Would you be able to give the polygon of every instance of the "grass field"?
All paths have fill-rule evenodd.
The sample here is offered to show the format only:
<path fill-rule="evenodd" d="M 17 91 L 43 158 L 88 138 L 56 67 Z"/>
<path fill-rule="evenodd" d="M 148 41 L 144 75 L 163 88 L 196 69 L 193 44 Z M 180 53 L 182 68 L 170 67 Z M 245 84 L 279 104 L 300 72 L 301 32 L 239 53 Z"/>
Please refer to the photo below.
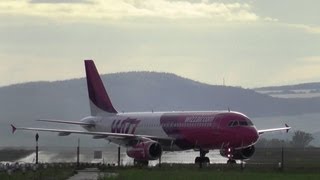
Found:
<path fill-rule="evenodd" d="M 224 164 L 217 164 L 213 163 L 208 166 L 204 166 L 203 169 L 199 169 L 199 167 L 193 164 L 181 164 L 163 163 L 161 168 L 157 167 L 145 167 L 141 168 L 131 167 L 109 167 L 106 165 L 102 167 L 104 173 L 113 172 L 118 175 L 112 179 L 150 179 L 154 180 L 159 179 L 163 180 L 178 179 L 202 179 L 241 180 L 243 179 L 248 180 L 252 179 L 265 180 L 284 180 L 288 179 L 292 180 L 299 179 L 320 179 L 320 155 L 319 157 L 320 148 L 310 148 L 302 149 L 284 148 L 284 171 L 280 171 L 279 167 L 282 157 L 281 148 L 267 148 L 261 149 L 257 148 L 255 155 L 247 162 L 245 168 L 242 172 L 239 164 L 231 166 Z M 58 180 L 66 179 L 72 175 L 73 175 L 75 167 L 70 167 L 70 165 L 54 166 L 48 165 L 48 168 L 44 169 L 43 167 L 34 172 L 29 169 L 26 173 L 22 173 L 21 170 L 13 172 L 12 175 L 8 175 L 6 171 L 0 171 L 0 180 L 18 180 L 31 179 L 38 180 L 42 179 L 49 180 Z M 28 151 L 18 150 L 14 151 L 5 149 L 5 150 L 0 151 L 0 157 L 4 157 L 12 160 L 27 154 L 33 151 Z"/>
<path fill-rule="evenodd" d="M 74 173 L 74 168 L 68 167 L 61 168 L 59 167 L 53 167 L 45 169 L 40 169 L 34 172 L 35 171 L 28 171 L 24 173 L 20 171 L 16 172 L 14 172 L 10 175 L 9 176 L 7 172 L 0 172 L 0 180 L 64 180 L 73 175 Z"/>
<path fill-rule="evenodd" d="M 134 179 L 141 180 L 147 179 L 158 180 L 169 180 L 173 179 L 175 180 L 198 179 L 207 179 L 230 180 L 275 180 L 302 180 L 300 179 L 307 180 L 320 180 L 320 173 L 306 173 L 302 172 L 298 173 L 288 172 L 283 172 L 269 171 L 265 172 L 253 171 L 242 171 L 244 172 L 231 170 L 225 171 L 220 171 L 208 169 L 147 169 L 123 169 L 121 170 L 117 170 L 118 176 L 111 178 L 101 178 L 104 179 L 125 179 L 136 180 Z"/>
<path fill-rule="evenodd" d="M 201 169 L 197 166 L 190 164 L 189 165 L 183 164 L 163 164 L 161 168 L 159 167 L 110 167 L 106 166 L 100 167 L 102 171 L 100 175 L 105 174 L 105 179 L 101 176 L 100 180 L 107 179 L 133 179 L 142 180 L 147 179 L 158 180 L 168 180 L 204 179 L 234 180 L 252 180 L 250 179 L 259 180 L 301 180 L 299 179 L 308 180 L 320 180 L 320 173 L 318 173 L 319 168 L 306 168 L 302 169 L 290 168 L 285 168 L 284 172 L 276 168 L 265 166 L 247 166 L 245 169 L 241 170 L 240 165 L 226 166 L 228 165 L 215 165 L 205 166 Z M 0 172 L 0 180 L 23 180 L 27 179 L 38 180 L 64 180 L 71 176 L 75 173 L 75 167 L 62 166 L 42 168 L 36 171 L 29 170 L 23 174 L 20 169 L 20 171 L 13 172 L 10 176 L 5 172 Z M 116 174 L 116 176 L 106 177 L 111 173 Z"/>

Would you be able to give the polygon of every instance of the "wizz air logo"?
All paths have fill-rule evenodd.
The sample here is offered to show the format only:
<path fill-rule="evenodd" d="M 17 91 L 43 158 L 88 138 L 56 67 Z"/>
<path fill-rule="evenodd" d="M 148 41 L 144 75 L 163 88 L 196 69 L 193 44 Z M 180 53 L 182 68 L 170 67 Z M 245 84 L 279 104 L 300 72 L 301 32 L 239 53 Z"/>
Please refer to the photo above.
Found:
<path fill-rule="evenodd" d="M 140 122 L 140 120 L 127 118 L 128 119 L 120 120 L 114 120 L 112 123 L 111 128 L 111 132 L 114 133 L 121 133 L 130 134 L 134 134 L 137 127 Z"/>

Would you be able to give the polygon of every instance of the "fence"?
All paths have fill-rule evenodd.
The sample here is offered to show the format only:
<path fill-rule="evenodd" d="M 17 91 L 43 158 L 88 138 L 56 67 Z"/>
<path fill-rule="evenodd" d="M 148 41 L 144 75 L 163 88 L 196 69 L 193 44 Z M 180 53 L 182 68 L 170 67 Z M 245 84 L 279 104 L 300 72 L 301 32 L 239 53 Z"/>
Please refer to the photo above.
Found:
<path fill-rule="evenodd" d="M 283 158 L 283 164 L 288 168 L 294 167 L 295 168 L 320 168 L 320 148 L 284 148 L 282 154 L 282 148 L 256 148 L 255 154 L 250 159 L 245 161 L 247 166 L 266 166 L 277 167 Z M 117 165 L 117 145 L 113 148 L 99 147 L 80 147 L 80 162 L 85 163 L 99 163 L 104 164 Z M 43 147 L 39 146 L 39 163 L 72 163 L 76 162 L 76 147 Z M 165 164 L 193 164 L 196 156 L 199 156 L 199 152 L 191 151 L 171 152 L 164 152 L 160 161 Z M 17 159 L 5 160 L 14 163 L 12 162 L 27 163 L 35 163 L 35 153 L 30 150 L 22 151 L 26 153 L 24 157 L 21 157 L 21 149 L 11 150 L 12 153 L 19 152 L 19 158 Z M 219 150 L 209 151 L 207 155 L 210 159 L 211 164 L 225 164 L 228 159 L 221 156 Z M 121 148 L 121 154 L 120 159 L 121 165 L 126 166 L 133 164 L 133 159 L 127 156 L 125 148 Z M 94 159 L 94 151 L 102 151 L 102 155 L 100 159 Z M 4 151 L 0 151 L 0 157 L 4 157 L 8 155 L 8 150 Z M 160 162 L 156 160 L 154 161 L 150 161 L 150 165 L 156 165 Z M 11 153 L 10 157 L 15 157 Z M 1 158 L 0 161 L 4 161 Z M 7 153 L 3 155 L 2 153 Z"/>

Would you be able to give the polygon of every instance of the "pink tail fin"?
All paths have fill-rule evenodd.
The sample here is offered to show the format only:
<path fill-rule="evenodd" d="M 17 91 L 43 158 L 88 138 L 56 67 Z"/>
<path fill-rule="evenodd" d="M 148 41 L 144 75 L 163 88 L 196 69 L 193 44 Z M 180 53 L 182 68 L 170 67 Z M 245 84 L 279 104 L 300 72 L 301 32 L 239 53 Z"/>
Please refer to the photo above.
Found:
<path fill-rule="evenodd" d="M 104 112 L 111 113 L 117 113 L 117 112 L 113 106 L 109 97 L 106 91 L 100 76 L 93 61 L 91 60 L 85 60 L 86 77 L 89 96 L 90 101 L 91 115 L 97 115 Z"/>

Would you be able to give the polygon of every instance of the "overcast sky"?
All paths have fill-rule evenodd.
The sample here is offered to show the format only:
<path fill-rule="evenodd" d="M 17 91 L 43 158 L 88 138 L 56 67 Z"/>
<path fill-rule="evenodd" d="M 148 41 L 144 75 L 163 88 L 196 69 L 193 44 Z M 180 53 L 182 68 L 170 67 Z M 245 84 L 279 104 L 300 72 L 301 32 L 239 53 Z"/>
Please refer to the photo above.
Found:
<path fill-rule="evenodd" d="M 227 85 L 247 87 L 254 87 L 320 81 L 320 0 L 220 0 L 192 0 L 186 1 L 170 0 L 38 0 L 0 0 L 0 86 L 17 83 L 41 80 L 59 80 L 84 77 L 83 59 L 94 59 L 101 73 L 108 73 L 128 71 L 146 71 L 169 72 L 199 81 L 214 84 L 222 84 L 224 77 Z"/>

